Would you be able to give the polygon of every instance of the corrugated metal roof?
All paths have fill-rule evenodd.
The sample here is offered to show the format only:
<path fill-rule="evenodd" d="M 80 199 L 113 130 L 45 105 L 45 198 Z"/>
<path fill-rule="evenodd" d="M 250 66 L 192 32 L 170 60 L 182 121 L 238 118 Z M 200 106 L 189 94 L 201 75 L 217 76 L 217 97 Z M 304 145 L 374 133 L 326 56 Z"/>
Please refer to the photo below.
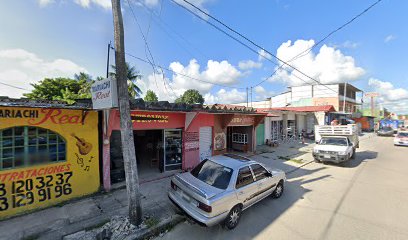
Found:
<path fill-rule="evenodd" d="M 214 113 L 232 113 L 253 114 L 257 114 L 256 109 L 252 108 L 248 108 L 244 106 L 239 106 L 224 104 L 205 105 L 199 104 L 171 103 L 167 101 L 150 102 L 146 102 L 142 99 L 130 99 L 130 106 L 131 110 L 158 111 L 172 111 L 187 112 L 198 111 Z M 83 99 L 77 100 L 77 102 L 73 104 L 69 104 L 65 101 L 43 100 L 35 100 L 24 98 L 16 99 L 5 97 L 0 97 L 0 106 L 15 107 L 49 108 L 83 109 L 92 110 L 92 103 L 91 99 Z"/>
<path fill-rule="evenodd" d="M 36 100 L 24 98 L 17 99 L 5 97 L 0 97 L 0 106 L 15 107 L 22 107 L 45 108 L 55 108 L 78 109 L 92 109 L 92 103 L 90 99 L 86 99 L 78 100 L 76 103 L 72 104 L 68 104 L 68 103 L 64 101 L 48 100 Z"/>
<path fill-rule="evenodd" d="M 283 107 L 271 108 L 271 110 L 289 111 L 300 112 L 334 112 L 335 110 L 335 108 L 331 105 L 326 105 L 322 106 L 309 106 L 291 107 Z"/>

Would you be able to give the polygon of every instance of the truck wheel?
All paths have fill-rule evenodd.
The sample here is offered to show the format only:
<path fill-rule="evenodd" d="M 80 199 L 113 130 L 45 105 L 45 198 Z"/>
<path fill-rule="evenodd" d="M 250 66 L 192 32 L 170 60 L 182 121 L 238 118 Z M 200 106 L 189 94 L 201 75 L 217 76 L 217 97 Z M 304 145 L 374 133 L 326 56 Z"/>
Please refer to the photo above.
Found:
<path fill-rule="evenodd" d="M 318 158 L 314 157 L 314 162 L 319 163 L 320 163 L 320 160 Z"/>

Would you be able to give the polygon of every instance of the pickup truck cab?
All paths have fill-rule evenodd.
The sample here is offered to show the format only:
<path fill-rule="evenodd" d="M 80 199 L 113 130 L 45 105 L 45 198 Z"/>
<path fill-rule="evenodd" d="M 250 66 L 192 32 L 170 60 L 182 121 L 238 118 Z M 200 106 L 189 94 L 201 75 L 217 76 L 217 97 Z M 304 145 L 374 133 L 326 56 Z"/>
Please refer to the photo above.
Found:
<path fill-rule="evenodd" d="M 352 143 L 348 137 L 344 136 L 323 136 L 313 150 L 313 156 L 316 162 L 324 162 L 322 163 L 328 162 L 339 163 L 347 161 L 355 156 L 356 146 Z"/>

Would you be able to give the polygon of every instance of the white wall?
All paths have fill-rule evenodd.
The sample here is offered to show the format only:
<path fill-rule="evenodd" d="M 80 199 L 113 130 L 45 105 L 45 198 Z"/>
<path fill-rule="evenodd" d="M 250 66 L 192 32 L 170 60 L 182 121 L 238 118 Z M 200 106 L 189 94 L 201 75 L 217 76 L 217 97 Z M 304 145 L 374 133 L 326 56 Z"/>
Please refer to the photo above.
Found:
<path fill-rule="evenodd" d="M 339 93 L 339 86 L 338 84 L 334 84 L 332 85 L 314 85 L 313 88 L 313 97 L 323 97 L 321 98 L 330 97 L 338 97 Z"/>
<path fill-rule="evenodd" d="M 272 108 L 279 107 L 283 107 L 287 106 L 287 104 L 291 103 L 291 93 L 289 92 L 287 93 L 283 93 L 274 97 L 272 97 Z"/>
<path fill-rule="evenodd" d="M 296 86 L 291 88 L 292 90 L 292 101 L 299 101 L 300 99 L 311 98 L 312 98 L 312 90 L 313 86 L 309 85 L 307 86 Z"/>

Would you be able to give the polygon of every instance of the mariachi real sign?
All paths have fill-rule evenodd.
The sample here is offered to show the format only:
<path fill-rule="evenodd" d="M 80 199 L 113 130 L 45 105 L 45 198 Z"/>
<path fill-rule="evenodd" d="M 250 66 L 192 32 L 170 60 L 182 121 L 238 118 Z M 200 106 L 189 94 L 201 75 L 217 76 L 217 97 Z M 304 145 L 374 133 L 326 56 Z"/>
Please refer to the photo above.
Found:
<path fill-rule="evenodd" d="M 80 110 L 0 107 L 0 219 L 36 209 L 47 207 L 77 197 L 83 196 L 97 191 L 99 187 L 98 138 L 98 120 L 96 112 L 84 112 Z"/>
<path fill-rule="evenodd" d="M 109 109 L 118 106 L 118 102 L 117 89 L 116 79 L 108 78 L 102 80 L 96 81 L 92 84 L 91 89 L 92 101 L 93 105 L 93 109 Z"/>

